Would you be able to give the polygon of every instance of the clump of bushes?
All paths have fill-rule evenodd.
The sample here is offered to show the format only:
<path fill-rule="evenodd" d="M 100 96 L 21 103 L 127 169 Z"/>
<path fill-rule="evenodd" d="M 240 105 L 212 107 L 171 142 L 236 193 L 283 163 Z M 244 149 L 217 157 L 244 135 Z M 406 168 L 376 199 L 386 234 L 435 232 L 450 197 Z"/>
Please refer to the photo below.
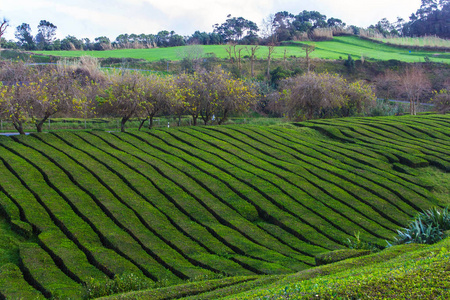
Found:
<path fill-rule="evenodd" d="M 406 107 L 405 109 L 406 104 L 402 103 L 400 103 L 392 102 L 387 99 L 377 99 L 376 101 L 376 105 L 373 106 L 370 110 L 369 115 L 372 116 L 386 116 L 403 115 L 406 111 Z"/>
<path fill-rule="evenodd" d="M 446 231 L 450 230 L 450 217 L 449 208 L 441 209 L 434 207 L 434 208 L 424 211 L 417 216 L 407 227 L 397 231 L 398 235 L 394 239 L 392 244 L 388 242 L 388 247 L 394 245 L 414 243 L 425 244 L 433 244 L 443 239 L 447 235 Z"/>
<path fill-rule="evenodd" d="M 285 115 L 292 119 L 297 120 L 330 117 L 361 115 L 367 114 L 371 107 L 375 105 L 376 101 L 376 97 L 372 87 L 362 81 L 349 82 L 338 74 L 323 73 L 319 74 L 312 72 L 291 77 L 281 81 L 280 86 L 282 90 L 281 97 L 275 100 L 284 104 L 276 107 L 283 110 Z"/>

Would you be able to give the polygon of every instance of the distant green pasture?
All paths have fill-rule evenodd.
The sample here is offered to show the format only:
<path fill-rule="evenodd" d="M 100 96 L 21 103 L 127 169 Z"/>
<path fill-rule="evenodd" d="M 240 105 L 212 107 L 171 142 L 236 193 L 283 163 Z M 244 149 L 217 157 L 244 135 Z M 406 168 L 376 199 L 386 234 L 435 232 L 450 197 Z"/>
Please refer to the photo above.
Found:
<path fill-rule="evenodd" d="M 393 59 L 408 62 L 421 62 L 425 61 L 425 56 L 429 57 L 431 61 L 437 62 L 450 63 L 450 54 L 439 52 L 432 52 L 411 50 L 398 48 L 376 43 L 358 38 L 354 36 L 336 37 L 332 41 L 314 42 L 301 42 L 303 43 L 316 45 L 316 50 L 310 56 L 314 58 L 329 59 L 346 59 L 349 54 L 355 59 L 360 59 L 362 55 L 366 60 L 389 60 Z M 88 55 L 100 58 L 125 58 L 144 59 L 148 61 L 157 61 L 163 59 L 174 61 L 181 60 L 184 47 L 172 47 L 170 48 L 138 49 L 125 49 L 101 51 L 35 51 L 35 53 L 48 55 L 70 57 L 79 57 L 84 55 Z M 282 59 L 286 53 L 286 57 L 304 57 L 305 55 L 300 42 L 297 42 L 293 45 L 276 47 L 276 52 L 272 55 L 276 59 Z M 225 50 L 226 46 L 222 45 L 210 45 L 206 46 L 202 46 L 204 53 L 213 53 L 219 58 L 227 58 L 228 54 Z M 257 53 L 257 59 L 263 59 L 267 58 L 268 52 L 268 47 L 262 46 Z M 244 50 L 241 53 L 242 56 L 248 55 L 248 51 Z M 251 46 L 239 46 L 238 47 L 248 48 Z"/>

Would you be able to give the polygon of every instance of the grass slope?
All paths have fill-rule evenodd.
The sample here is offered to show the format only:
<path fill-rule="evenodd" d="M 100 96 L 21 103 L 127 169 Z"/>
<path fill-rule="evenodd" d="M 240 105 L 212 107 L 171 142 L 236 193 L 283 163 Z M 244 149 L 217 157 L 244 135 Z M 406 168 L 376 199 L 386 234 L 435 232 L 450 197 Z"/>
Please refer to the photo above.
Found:
<path fill-rule="evenodd" d="M 381 60 L 387 60 L 394 59 L 407 62 L 423 62 L 426 55 L 433 61 L 436 62 L 450 63 L 450 55 L 444 53 L 410 50 L 393 47 L 361 39 L 355 36 L 343 36 L 337 37 L 330 41 L 314 42 L 316 49 L 310 57 L 326 59 L 337 59 L 341 58 L 346 59 L 348 55 L 352 55 L 356 59 L 362 56 L 366 59 Z M 173 47 L 169 48 L 141 49 L 127 49 L 100 51 L 34 51 L 34 53 L 48 55 L 70 57 L 80 57 L 84 55 L 88 55 L 100 58 L 126 58 L 143 59 L 149 61 L 157 61 L 163 59 L 174 61 L 181 60 L 184 47 Z M 284 57 L 286 49 L 287 57 L 304 57 L 305 54 L 301 47 L 301 43 L 297 43 L 289 46 L 278 46 L 272 57 L 280 60 Z M 227 58 L 228 54 L 225 50 L 226 46 L 222 45 L 209 45 L 202 46 L 204 53 L 213 53 L 220 58 Z M 257 52 L 258 59 L 266 59 L 268 52 L 268 48 L 263 46 Z M 242 55 L 248 55 L 248 53 L 244 50 Z M 310 45 L 311 42 L 304 42 Z"/>
<path fill-rule="evenodd" d="M 167 299 L 181 297 L 217 298 L 272 284 L 272 289 L 263 288 L 241 296 L 253 299 L 257 295 L 287 294 L 291 297 L 308 297 L 310 288 L 321 295 L 357 295 L 366 291 L 375 297 L 387 290 L 370 288 L 370 281 L 383 283 L 383 264 L 396 268 L 393 257 L 418 247 L 398 247 L 377 256 L 356 259 L 354 265 L 344 263 L 331 267 L 314 268 L 316 255 L 346 248 L 346 241 L 358 233 L 362 240 L 383 247 L 395 234 L 395 230 L 405 225 L 421 210 L 450 204 L 448 171 L 450 167 L 450 117 L 438 115 L 318 120 L 281 126 L 208 126 L 155 129 L 146 132 L 110 133 L 99 131 L 62 132 L 0 138 L 0 298 L 83 298 L 152 287 L 166 287 L 145 292 L 142 297 Z M 419 272 L 435 290 L 418 288 L 427 297 L 442 292 L 442 285 L 429 273 L 420 273 L 421 262 L 391 275 L 415 283 Z M 345 272 L 332 280 L 333 288 L 325 290 L 318 281 L 309 281 L 311 274 L 331 274 Z M 443 268 L 439 260 L 448 256 L 445 243 L 436 255 L 428 255 L 427 266 Z M 346 267 L 367 266 L 354 281 L 345 279 L 352 271 Z M 342 288 L 344 283 L 354 287 L 349 291 Z M 403 258 L 416 260 L 416 253 Z M 133 292 L 124 298 L 140 295 Z M 298 286 L 299 279 L 308 279 Z M 411 269 L 411 277 L 404 274 Z"/>
<path fill-rule="evenodd" d="M 363 299 L 448 299 L 450 295 L 450 268 L 448 262 L 450 255 L 450 238 L 432 246 L 412 245 L 397 246 L 369 256 L 347 260 L 337 263 L 301 272 L 284 278 L 273 284 L 254 289 L 248 292 L 232 295 L 226 299 Z"/>
<path fill-rule="evenodd" d="M 155 289 L 123 294 L 102 298 L 103 300 L 154 299 L 256 299 L 446 299 L 450 296 L 449 285 L 450 268 L 448 262 L 450 255 L 450 237 L 438 244 L 430 246 L 410 244 L 392 247 L 386 250 L 367 256 L 350 259 L 288 275 L 278 276 L 263 276 L 258 279 L 249 276 L 245 282 L 237 282 L 226 287 L 217 287 L 223 283 L 219 280 L 203 282 L 201 289 L 196 283 L 192 284 L 176 286 L 170 289 Z"/>

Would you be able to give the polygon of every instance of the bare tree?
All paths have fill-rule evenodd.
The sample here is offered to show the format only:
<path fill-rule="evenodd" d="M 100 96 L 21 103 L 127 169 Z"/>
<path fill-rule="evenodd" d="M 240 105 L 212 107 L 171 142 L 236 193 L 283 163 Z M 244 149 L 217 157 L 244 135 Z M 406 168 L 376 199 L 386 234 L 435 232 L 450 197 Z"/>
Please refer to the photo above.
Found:
<path fill-rule="evenodd" d="M 381 98 L 388 99 L 398 99 L 399 95 L 400 77 L 397 73 L 391 70 L 386 70 L 384 74 L 377 76 L 374 81 L 375 83 L 377 95 Z"/>
<path fill-rule="evenodd" d="M 233 49 L 236 45 L 235 43 L 231 42 L 227 43 L 227 44 L 225 48 L 225 52 L 226 51 L 230 60 L 230 62 L 234 63 L 233 62 Z"/>
<path fill-rule="evenodd" d="M 285 69 L 287 68 L 287 56 L 288 50 L 285 48 L 284 50 L 283 61 Z"/>
<path fill-rule="evenodd" d="M 282 82 L 284 98 L 286 102 L 287 114 L 290 119 L 301 119 L 304 117 L 311 119 L 323 109 L 342 106 L 345 100 L 345 80 L 338 75 L 332 75 L 327 73 L 319 74 L 312 72 L 303 75 L 290 78 L 287 79 Z"/>
<path fill-rule="evenodd" d="M 254 64 L 256 57 L 256 53 L 258 49 L 259 51 L 260 46 L 256 45 L 250 47 L 250 52 L 247 47 L 246 49 L 248 53 L 250 58 L 251 68 L 251 77 L 254 77 Z"/>
<path fill-rule="evenodd" d="M 142 83 L 142 74 L 137 72 L 129 72 L 123 71 L 120 73 L 117 72 L 110 75 L 108 86 L 103 92 L 101 96 L 99 109 L 100 113 L 111 116 L 121 118 L 121 131 L 125 133 L 125 124 L 131 118 L 135 116 L 140 116 L 144 115 L 145 111 L 143 104 L 144 100 L 145 102 Z"/>
<path fill-rule="evenodd" d="M 435 91 L 432 100 L 435 106 L 435 110 L 440 113 L 444 114 L 450 112 L 450 89 L 443 89 L 439 91 Z"/>
<path fill-rule="evenodd" d="M 7 78 L 6 84 L 2 86 L 1 90 L 2 98 L 0 99 L 1 113 L 12 121 L 13 124 L 20 134 L 24 134 L 23 125 L 28 122 L 33 123 L 36 127 L 37 131 L 41 133 L 43 124 L 51 116 L 59 112 L 67 112 L 72 106 L 74 94 L 74 90 L 73 86 L 74 78 L 73 74 L 63 73 L 59 73 L 57 69 L 52 67 L 41 70 L 36 68 L 28 68 L 22 63 L 9 63 L 4 66 L 1 78 L 3 79 Z"/>
<path fill-rule="evenodd" d="M 315 51 L 316 46 L 313 44 L 311 45 L 303 45 L 302 48 L 305 52 L 306 56 L 307 68 L 308 72 L 310 72 L 310 54 L 314 51 Z"/>
<path fill-rule="evenodd" d="M 431 84 L 422 67 L 415 65 L 406 68 L 404 73 L 401 77 L 400 82 L 400 88 L 406 95 L 410 103 L 410 115 L 417 115 L 417 107 L 419 106 L 421 97 L 423 96 L 425 92 L 431 89 Z"/>
<path fill-rule="evenodd" d="M 36 97 L 32 101 L 29 109 L 37 130 L 38 132 L 42 132 L 43 124 L 52 116 L 58 113 L 62 113 L 71 111 L 73 106 L 73 100 L 77 89 L 73 73 L 59 72 L 55 69 L 53 69 L 39 76 L 39 78 L 36 82 Z"/>
<path fill-rule="evenodd" d="M 35 96 L 33 86 L 26 84 L 15 83 L 11 84 L 4 85 L 0 83 L 0 92 L 2 96 L 0 99 L 0 116 L 11 121 L 16 130 L 21 134 L 25 134 L 24 127 L 23 129 L 25 123 L 29 122 L 30 118 L 27 109 L 28 99 Z"/>
<path fill-rule="evenodd" d="M 271 44 L 269 46 L 268 44 L 268 49 L 267 66 L 267 73 L 266 75 L 269 80 L 270 78 L 270 67 L 272 56 L 272 55 L 275 51 L 275 45 Z"/>
<path fill-rule="evenodd" d="M 241 71 L 242 66 L 241 61 L 241 52 L 246 48 L 242 47 L 237 47 L 237 45 L 234 45 L 233 50 L 235 61 L 237 62 L 238 66 L 239 74 Z"/>
<path fill-rule="evenodd" d="M 5 18 L 4 17 L 0 24 L 0 50 L 1 48 L 1 41 L 2 37 L 6 30 L 9 26 L 9 21 Z"/>
<path fill-rule="evenodd" d="M 278 41 L 277 35 L 276 32 L 276 28 L 275 15 L 271 14 L 268 17 L 263 20 L 262 25 L 262 34 L 265 39 L 266 39 L 268 47 L 268 52 L 267 63 L 268 61 L 267 71 L 266 75 L 269 80 L 270 78 L 270 67 L 272 56 L 272 55 L 275 51 L 275 46 L 277 45 Z"/>
<path fill-rule="evenodd" d="M 154 117 L 169 109 L 170 105 L 170 99 L 176 98 L 176 94 L 174 89 L 175 83 L 172 77 L 163 77 L 155 75 L 151 75 L 149 76 L 143 77 L 143 89 L 142 91 L 144 100 L 142 104 L 146 112 L 146 116 L 140 123 L 139 129 L 141 129 L 145 121 L 149 119 L 149 128 L 153 128 L 153 123 Z"/>
<path fill-rule="evenodd" d="M 271 14 L 264 19 L 263 18 L 261 29 L 261 33 L 263 37 L 267 42 L 267 44 L 272 44 L 274 45 L 278 43 L 277 30 L 276 32 L 277 27 L 276 23 L 275 16 L 274 14 Z"/>

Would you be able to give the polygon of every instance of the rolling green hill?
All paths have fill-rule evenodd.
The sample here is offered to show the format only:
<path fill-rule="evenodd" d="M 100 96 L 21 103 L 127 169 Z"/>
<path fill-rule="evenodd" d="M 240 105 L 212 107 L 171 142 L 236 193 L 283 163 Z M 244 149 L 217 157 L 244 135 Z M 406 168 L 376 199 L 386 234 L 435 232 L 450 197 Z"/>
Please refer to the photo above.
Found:
<path fill-rule="evenodd" d="M 305 122 L 287 126 L 226 126 L 184 127 L 127 133 L 89 132 L 59 132 L 0 138 L 0 269 L 0 298 L 86 298 L 134 289 L 168 287 L 151 291 L 143 298 L 166 299 L 205 293 L 226 289 L 232 294 L 315 270 L 315 257 L 319 254 L 346 248 L 346 241 L 358 233 L 363 240 L 381 248 L 421 210 L 450 204 L 448 172 L 450 168 L 450 116 L 423 115 L 388 118 L 353 118 Z"/>
<path fill-rule="evenodd" d="M 431 61 L 437 62 L 450 63 L 450 55 L 446 53 L 420 51 L 397 48 L 361 39 L 355 36 L 343 36 L 337 37 L 330 41 L 315 42 L 316 50 L 311 55 L 311 57 L 325 59 L 337 59 L 341 58 L 346 59 L 348 55 L 352 55 L 355 59 L 359 59 L 363 55 L 365 59 L 380 60 L 387 60 L 394 59 L 407 62 L 424 62 L 425 56 L 429 57 Z M 35 51 L 35 53 L 49 55 L 71 57 L 80 57 L 84 55 L 88 55 L 100 58 L 125 58 L 143 59 L 149 61 L 157 61 L 163 59 L 175 61 L 181 60 L 184 47 L 173 47 L 169 48 L 141 49 L 127 49 L 100 51 Z M 287 56 L 304 57 L 305 54 L 301 47 L 301 43 L 294 43 L 293 45 L 277 47 L 273 57 L 277 59 L 282 59 L 286 51 Z M 228 54 L 225 50 L 226 46 L 216 45 L 202 46 L 204 54 L 213 53 L 220 58 L 227 58 Z M 268 52 L 267 47 L 262 47 L 257 53 L 258 59 L 266 59 Z M 242 53 L 243 56 L 248 55 L 245 49 Z M 312 42 L 304 42 L 310 44 Z"/>

